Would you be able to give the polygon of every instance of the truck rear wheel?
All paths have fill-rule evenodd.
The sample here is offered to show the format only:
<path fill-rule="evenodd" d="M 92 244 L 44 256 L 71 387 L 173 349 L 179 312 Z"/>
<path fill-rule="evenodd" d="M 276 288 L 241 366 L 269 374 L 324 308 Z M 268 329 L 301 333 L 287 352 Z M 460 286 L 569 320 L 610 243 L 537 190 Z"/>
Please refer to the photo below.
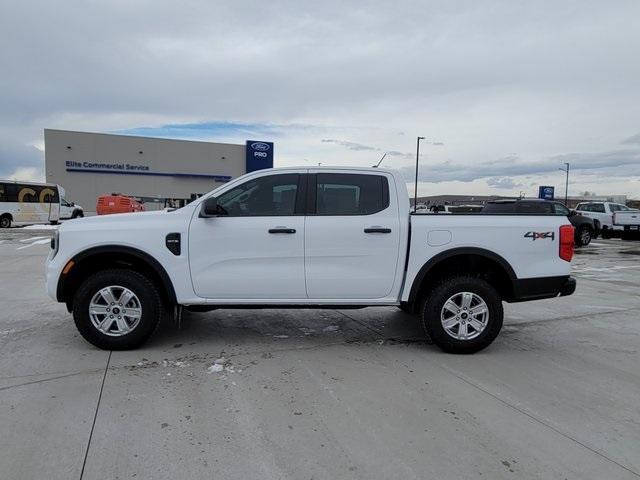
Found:
<path fill-rule="evenodd" d="M 162 311 L 162 304 L 158 290 L 152 281 L 136 271 L 124 269 L 111 269 L 97 272 L 84 281 L 74 296 L 73 307 L 73 316 L 77 329 L 86 340 L 99 348 L 107 350 L 123 350 L 134 349 L 146 341 L 156 330 Z"/>
<path fill-rule="evenodd" d="M 484 280 L 470 276 L 459 276 L 446 279 L 428 293 L 422 306 L 422 323 L 427 334 L 439 348 L 447 352 L 465 354 L 477 352 L 485 348 L 492 343 L 499 333 L 503 322 L 503 311 L 501 297 L 494 287 Z"/>
<path fill-rule="evenodd" d="M 593 233 L 591 228 L 587 225 L 582 225 L 578 230 L 576 234 L 576 244 L 579 246 L 588 246 L 591 241 L 593 237 Z"/>
<path fill-rule="evenodd" d="M 12 219 L 10 215 L 6 214 L 0 217 L 0 228 L 10 228 Z"/>

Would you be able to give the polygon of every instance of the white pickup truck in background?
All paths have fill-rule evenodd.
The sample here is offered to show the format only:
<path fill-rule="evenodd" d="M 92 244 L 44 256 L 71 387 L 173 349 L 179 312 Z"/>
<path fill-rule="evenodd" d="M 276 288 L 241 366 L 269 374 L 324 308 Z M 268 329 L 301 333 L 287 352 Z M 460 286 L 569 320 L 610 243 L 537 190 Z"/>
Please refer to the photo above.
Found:
<path fill-rule="evenodd" d="M 613 214 L 613 223 L 614 227 L 623 228 L 623 238 L 631 238 L 635 233 L 636 237 L 640 232 L 640 210 L 627 208 L 629 209 L 617 211 Z"/>
<path fill-rule="evenodd" d="M 427 334 L 444 351 L 470 353 L 488 346 L 497 337 L 503 322 L 502 301 L 517 302 L 572 294 L 576 285 L 569 273 L 574 244 L 574 229 L 563 216 L 482 214 L 411 215 L 405 179 L 399 174 L 385 169 L 321 167 L 260 170 L 238 178 L 178 210 L 90 217 L 63 224 L 54 238 L 46 266 L 47 290 L 51 297 L 67 305 L 83 338 L 103 349 L 133 349 L 152 335 L 162 314 L 186 309 L 200 311 L 218 308 L 250 307 L 351 308 L 394 305 L 420 316 Z"/>
<path fill-rule="evenodd" d="M 575 210 L 582 215 L 592 219 L 600 224 L 595 227 L 600 229 L 603 238 L 609 238 L 612 236 L 619 235 L 625 228 L 620 225 L 615 225 L 613 218 L 615 213 L 620 212 L 624 212 L 632 210 L 625 205 L 617 203 L 609 202 L 594 201 L 592 202 L 584 202 L 580 203 L 576 206 Z"/>

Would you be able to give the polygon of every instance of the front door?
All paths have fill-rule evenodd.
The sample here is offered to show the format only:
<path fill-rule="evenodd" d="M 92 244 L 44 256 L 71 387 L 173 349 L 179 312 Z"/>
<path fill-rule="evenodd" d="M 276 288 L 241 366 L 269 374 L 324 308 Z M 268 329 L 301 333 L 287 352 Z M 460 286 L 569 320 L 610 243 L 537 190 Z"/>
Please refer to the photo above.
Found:
<path fill-rule="evenodd" d="M 359 174 L 319 171 L 309 176 L 310 202 L 305 231 L 307 295 L 311 299 L 378 299 L 390 295 L 394 284 L 399 253 L 400 229 L 397 200 L 394 183 L 389 181 L 391 177 L 381 173 L 363 173 Z"/>
<path fill-rule="evenodd" d="M 191 222 L 189 236 L 189 260 L 194 290 L 198 296 L 213 299 L 251 299 L 278 300 L 306 298 L 304 271 L 304 224 L 302 174 L 286 173 L 264 174 L 250 179 L 218 195 L 219 217 L 201 218 L 196 215 Z"/>

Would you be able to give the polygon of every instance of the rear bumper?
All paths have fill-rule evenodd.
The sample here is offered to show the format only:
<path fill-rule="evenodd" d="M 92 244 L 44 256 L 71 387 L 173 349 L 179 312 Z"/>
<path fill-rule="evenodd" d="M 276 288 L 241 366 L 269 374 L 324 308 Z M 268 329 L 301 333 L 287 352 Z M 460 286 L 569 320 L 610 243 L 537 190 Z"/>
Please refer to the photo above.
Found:
<path fill-rule="evenodd" d="M 515 280 L 513 284 L 513 297 L 508 301 L 513 302 L 518 302 L 543 299 L 570 295 L 574 293 L 576 288 L 576 280 L 570 276 L 558 276 L 554 277 L 545 277 Z"/>

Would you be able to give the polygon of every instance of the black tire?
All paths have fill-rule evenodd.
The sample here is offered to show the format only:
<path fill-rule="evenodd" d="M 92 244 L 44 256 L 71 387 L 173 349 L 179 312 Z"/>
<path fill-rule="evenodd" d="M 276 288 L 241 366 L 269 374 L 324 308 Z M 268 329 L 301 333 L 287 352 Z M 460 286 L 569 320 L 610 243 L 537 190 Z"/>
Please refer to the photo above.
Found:
<path fill-rule="evenodd" d="M 11 216 L 7 215 L 2 215 L 4 216 L 0 217 L 0 228 L 10 228 L 12 220 Z"/>
<path fill-rule="evenodd" d="M 58 225 L 59 223 L 59 221 L 56 220 L 48 222 L 52 225 Z"/>
<path fill-rule="evenodd" d="M 463 354 L 475 353 L 489 346 L 495 339 L 501 330 L 503 322 L 503 313 L 502 300 L 499 294 L 493 286 L 484 280 L 469 276 L 459 276 L 449 278 L 440 283 L 427 294 L 422 305 L 422 321 L 425 331 L 435 344 L 445 352 Z M 488 312 L 486 325 L 479 335 L 467 340 L 456 339 L 447 332 L 442 324 L 441 315 L 445 302 L 453 296 L 463 292 L 469 292 L 474 294 L 485 302 Z"/>
<path fill-rule="evenodd" d="M 576 245 L 581 246 L 588 246 L 591 241 L 593 237 L 593 230 L 587 225 L 583 225 L 576 231 L 576 235 L 575 242 L 576 240 Z"/>
<path fill-rule="evenodd" d="M 71 218 L 73 219 L 78 218 L 83 218 L 84 216 L 83 211 L 77 210 L 76 209 L 73 213 Z"/>
<path fill-rule="evenodd" d="M 611 234 L 608 228 L 604 228 L 601 232 L 601 238 L 604 239 L 609 239 L 611 238 Z"/>
<path fill-rule="evenodd" d="M 126 269 L 110 269 L 97 272 L 85 280 L 75 294 L 73 302 L 73 318 L 79 332 L 87 341 L 99 348 L 106 350 L 127 350 L 137 348 L 150 338 L 157 328 L 163 311 L 161 298 L 157 288 L 152 281 L 145 276 L 135 271 Z M 103 288 L 114 285 L 127 288 L 137 296 L 142 310 L 139 322 L 130 332 L 120 336 L 110 336 L 98 329 L 92 322 L 89 313 L 89 305 L 93 297 Z"/>

